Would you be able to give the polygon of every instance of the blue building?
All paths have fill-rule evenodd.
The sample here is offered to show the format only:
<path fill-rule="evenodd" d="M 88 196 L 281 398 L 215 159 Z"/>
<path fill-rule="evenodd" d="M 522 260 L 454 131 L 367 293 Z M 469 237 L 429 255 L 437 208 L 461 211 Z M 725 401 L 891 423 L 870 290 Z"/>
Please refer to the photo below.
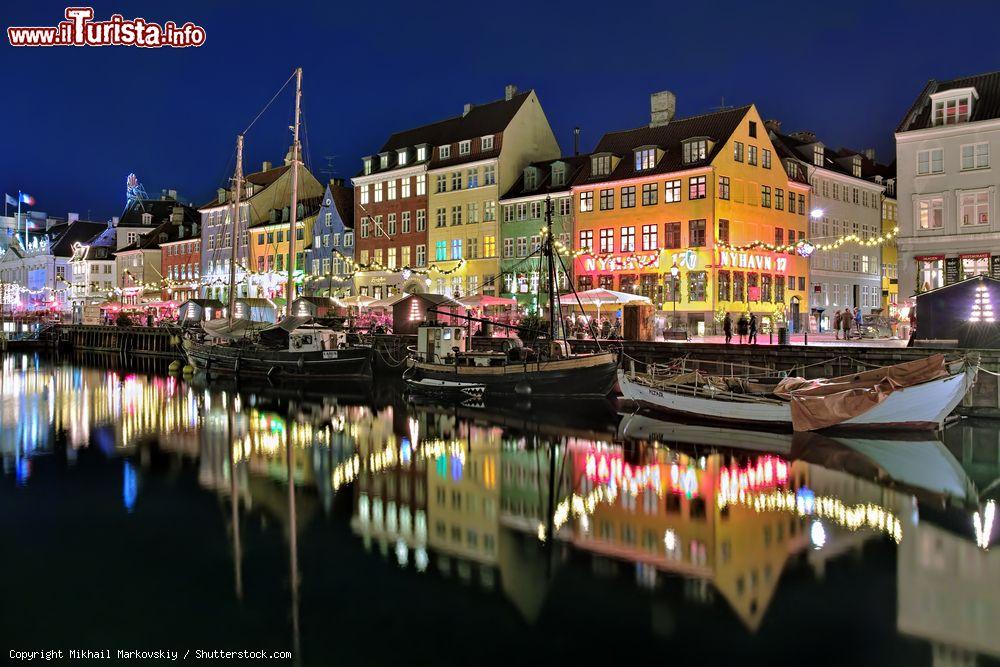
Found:
<path fill-rule="evenodd" d="M 313 235 L 312 247 L 306 250 L 306 266 L 309 273 L 307 292 L 314 296 L 347 296 L 353 294 L 354 220 L 353 188 L 345 186 L 342 179 L 333 179 L 327 184 L 321 207 L 312 231 Z"/>

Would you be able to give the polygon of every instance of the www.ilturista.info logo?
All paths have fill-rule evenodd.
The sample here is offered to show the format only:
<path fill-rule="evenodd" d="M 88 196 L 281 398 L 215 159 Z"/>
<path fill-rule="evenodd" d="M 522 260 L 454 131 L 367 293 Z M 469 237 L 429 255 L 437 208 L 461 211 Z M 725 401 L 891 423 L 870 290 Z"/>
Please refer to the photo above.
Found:
<path fill-rule="evenodd" d="M 10 44 L 17 47 L 88 46 L 134 46 L 146 48 L 170 47 L 174 48 L 197 47 L 205 43 L 206 36 L 205 29 L 188 21 L 179 27 L 174 21 L 168 21 L 161 25 L 142 18 L 126 19 L 121 15 L 113 14 L 108 21 L 93 21 L 94 11 L 92 7 L 69 7 L 65 9 L 65 20 L 52 27 L 38 26 L 8 27 L 7 32 Z"/>

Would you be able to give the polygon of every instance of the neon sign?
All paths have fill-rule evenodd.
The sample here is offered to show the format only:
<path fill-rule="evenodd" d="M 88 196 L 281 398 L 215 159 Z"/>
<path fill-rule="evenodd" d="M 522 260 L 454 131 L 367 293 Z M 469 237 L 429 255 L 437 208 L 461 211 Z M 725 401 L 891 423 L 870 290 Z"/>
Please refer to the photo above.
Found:
<path fill-rule="evenodd" d="M 659 252 L 639 253 L 619 256 L 601 257 L 589 257 L 584 261 L 586 271 L 633 271 L 659 267 Z"/>
<path fill-rule="evenodd" d="M 770 272 L 785 273 L 787 269 L 787 258 L 753 253 L 722 250 L 720 254 L 720 267 L 726 267 L 761 270 Z"/>

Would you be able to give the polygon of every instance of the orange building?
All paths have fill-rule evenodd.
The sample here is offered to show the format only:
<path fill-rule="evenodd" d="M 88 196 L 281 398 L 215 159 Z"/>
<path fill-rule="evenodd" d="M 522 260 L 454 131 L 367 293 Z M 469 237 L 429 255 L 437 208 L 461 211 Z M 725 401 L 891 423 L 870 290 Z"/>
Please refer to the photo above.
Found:
<path fill-rule="evenodd" d="M 652 116 L 650 126 L 605 134 L 573 183 L 575 206 L 575 274 L 578 289 L 603 288 L 642 294 L 653 301 L 660 327 L 672 320 L 694 334 L 715 330 L 728 310 L 735 319 L 744 311 L 756 312 L 764 331 L 784 321 L 794 322 L 793 330 L 800 330 L 807 320 L 806 295 L 809 245 L 804 241 L 808 227 L 809 187 L 804 178 L 790 177 L 776 155 L 761 117 L 753 105 L 681 119 L 673 119 L 674 97 L 665 91 L 651 97 Z"/>

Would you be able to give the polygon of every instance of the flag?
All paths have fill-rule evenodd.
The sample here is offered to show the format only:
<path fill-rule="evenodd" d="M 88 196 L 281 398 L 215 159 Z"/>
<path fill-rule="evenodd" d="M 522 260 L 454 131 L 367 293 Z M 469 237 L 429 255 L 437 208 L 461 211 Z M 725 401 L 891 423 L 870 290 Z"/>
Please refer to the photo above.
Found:
<path fill-rule="evenodd" d="M 8 194 L 5 193 L 5 202 L 7 205 L 16 206 L 18 203 L 17 199 L 16 199 Z"/>
<path fill-rule="evenodd" d="M 20 193 L 20 201 L 25 204 L 32 207 L 35 203 L 35 199 L 30 195 L 26 193 Z"/>

